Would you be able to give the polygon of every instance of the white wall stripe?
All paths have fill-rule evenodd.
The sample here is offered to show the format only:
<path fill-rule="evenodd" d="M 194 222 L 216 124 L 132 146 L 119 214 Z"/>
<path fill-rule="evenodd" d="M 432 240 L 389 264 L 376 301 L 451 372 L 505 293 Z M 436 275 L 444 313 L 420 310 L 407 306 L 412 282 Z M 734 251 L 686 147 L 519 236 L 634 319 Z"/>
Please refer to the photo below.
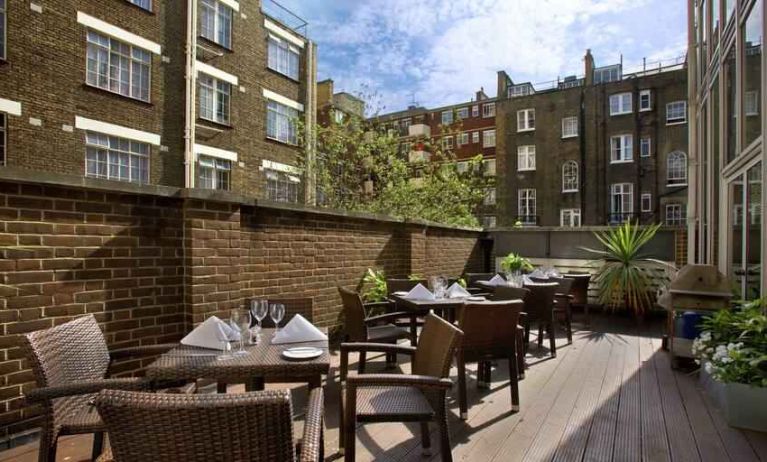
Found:
<path fill-rule="evenodd" d="M 295 109 L 299 111 L 304 111 L 304 105 L 272 91 L 263 88 L 263 96 L 270 100 L 274 101 Z"/>
<path fill-rule="evenodd" d="M 301 48 L 304 48 L 305 44 L 305 40 L 302 38 L 294 34 L 289 32 L 285 29 L 277 24 L 265 18 L 264 24 L 265 28 L 270 31 L 279 36 Z"/>
<path fill-rule="evenodd" d="M 199 144 L 194 144 L 194 150 L 196 154 L 200 154 L 232 161 L 233 162 L 237 162 L 238 156 L 237 152 L 230 151 Z"/>
<path fill-rule="evenodd" d="M 235 0 L 218 0 L 222 3 L 228 6 L 234 10 L 235 11 L 239 12 L 240 8 L 239 6 L 239 2 Z"/>
<path fill-rule="evenodd" d="M 0 112 L 4 112 L 8 114 L 16 116 L 20 116 L 22 111 L 22 107 L 20 102 L 13 101 L 8 99 L 0 98 Z"/>
<path fill-rule="evenodd" d="M 160 56 L 162 49 L 161 45 L 134 34 L 116 26 L 112 25 L 78 10 L 77 15 L 77 22 L 87 27 L 105 34 L 132 45 L 137 46 Z"/>
<path fill-rule="evenodd" d="M 196 60 L 195 65 L 197 72 L 201 72 L 206 74 L 217 79 L 225 81 L 233 85 L 238 86 L 238 77 L 202 62 Z"/>
<path fill-rule="evenodd" d="M 158 146 L 161 144 L 161 135 L 147 132 L 109 123 L 86 118 L 79 116 L 75 116 L 75 127 L 79 129 L 91 131 L 147 143 Z"/>

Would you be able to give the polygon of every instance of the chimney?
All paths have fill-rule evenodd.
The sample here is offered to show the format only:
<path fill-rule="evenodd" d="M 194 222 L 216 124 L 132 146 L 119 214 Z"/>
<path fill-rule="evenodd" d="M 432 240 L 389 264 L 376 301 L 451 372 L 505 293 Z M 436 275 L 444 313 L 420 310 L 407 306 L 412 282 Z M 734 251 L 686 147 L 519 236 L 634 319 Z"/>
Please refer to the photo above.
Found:
<path fill-rule="evenodd" d="M 594 59 L 591 53 L 591 49 L 587 49 L 586 56 L 585 54 L 584 61 L 585 81 L 585 85 L 592 85 L 593 83 Z"/>
<path fill-rule="evenodd" d="M 332 79 L 327 79 L 317 83 L 316 87 L 317 95 L 317 101 L 318 107 L 322 107 L 333 103 L 334 83 Z"/>
<path fill-rule="evenodd" d="M 484 87 L 481 87 L 479 91 L 477 91 L 475 95 L 476 97 L 476 101 L 480 101 L 488 99 L 488 97 L 485 93 L 484 91 Z"/>
<path fill-rule="evenodd" d="M 497 71 L 497 98 L 507 98 L 508 92 L 508 88 L 512 85 L 512 81 L 506 72 L 502 70 Z"/>

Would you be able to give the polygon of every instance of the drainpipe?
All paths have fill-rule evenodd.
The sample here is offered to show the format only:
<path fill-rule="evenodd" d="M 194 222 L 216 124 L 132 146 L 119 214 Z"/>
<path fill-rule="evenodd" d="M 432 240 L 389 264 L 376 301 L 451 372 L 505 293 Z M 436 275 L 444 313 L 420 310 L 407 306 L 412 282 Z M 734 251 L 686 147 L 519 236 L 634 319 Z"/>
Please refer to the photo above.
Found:
<path fill-rule="evenodd" d="M 184 138 L 185 142 L 184 153 L 185 175 L 185 188 L 193 188 L 195 185 L 195 163 L 194 154 L 195 132 L 196 108 L 196 65 L 197 17 L 197 0 L 187 0 L 187 28 L 186 47 L 185 51 L 186 57 L 186 70 L 185 74 L 186 88 L 185 94 L 186 98 L 185 103 L 185 121 Z"/>
<path fill-rule="evenodd" d="M 304 175 L 305 179 L 305 203 L 308 205 L 316 205 L 316 142 L 314 129 L 316 122 L 316 45 L 307 39 L 306 50 L 306 83 L 304 115 L 305 130 L 306 136 L 304 149 L 306 158 Z"/>
<path fill-rule="evenodd" d="M 697 81 L 697 56 L 695 51 L 696 45 L 694 16 L 695 0 L 688 0 L 688 50 L 687 54 L 688 76 L 688 182 L 687 225 L 687 263 L 691 264 L 696 262 L 696 230 L 699 224 L 698 207 L 699 194 L 698 179 L 699 157 L 697 139 L 698 126 Z M 702 238 L 702 233 L 698 230 L 698 239 Z M 707 153 L 700 153 L 704 157 Z"/>

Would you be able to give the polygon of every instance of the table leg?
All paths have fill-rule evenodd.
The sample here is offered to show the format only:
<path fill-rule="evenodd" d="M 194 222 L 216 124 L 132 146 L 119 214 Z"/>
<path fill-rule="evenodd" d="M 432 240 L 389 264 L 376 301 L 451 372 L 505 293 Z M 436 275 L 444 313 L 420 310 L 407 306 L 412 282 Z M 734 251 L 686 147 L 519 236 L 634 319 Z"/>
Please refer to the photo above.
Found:
<path fill-rule="evenodd" d="M 246 382 L 245 386 L 247 392 L 254 391 L 260 391 L 264 390 L 265 385 L 264 384 L 264 377 L 253 377 L 248 381 Z"/>
<path fill-rule="evenodd" d="M 320 388 L 322 385 L 322 379 L 321 375 L 313 375 L 315 376 L 311 376 L 309 380 L 308 385 L 309 390 L 312 390 L 316 388 Z"/>
<path fill-rule="evenodd" d="M 410 334 L 411 346 L 416 347 L 417 345 L 417 317 L 415 314 L 410 317 Z"/>
<path fill-rule="evenodd" d="M 219 381 L 217 383 L 217 393 L 222 394 L 226 394 L 227 392 L 227 385 L 225 382 Z"/>

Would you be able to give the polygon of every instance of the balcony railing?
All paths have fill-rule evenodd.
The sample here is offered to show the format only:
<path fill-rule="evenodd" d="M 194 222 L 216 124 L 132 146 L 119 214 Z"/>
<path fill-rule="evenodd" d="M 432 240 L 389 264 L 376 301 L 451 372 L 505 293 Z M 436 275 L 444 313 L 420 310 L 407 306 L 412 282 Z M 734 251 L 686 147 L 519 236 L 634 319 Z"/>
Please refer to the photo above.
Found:
<path fill-rule="evenodd" d="M 290 10 L 274 0 L 262 0 L 261 5 L 261 11 L 267 16 L 279 22 L 286 27 L 307 38 L 307 27 L 308 23 L 302 18 L 297 15 Z"/>
<path fill-rule="evenodd" d="M 408 128 L 409 136 L 414 137 L 427 137 L 431 136 L 430 128 L 428 125 L 420 123 L 421 124 L 411 124 Z"/>

